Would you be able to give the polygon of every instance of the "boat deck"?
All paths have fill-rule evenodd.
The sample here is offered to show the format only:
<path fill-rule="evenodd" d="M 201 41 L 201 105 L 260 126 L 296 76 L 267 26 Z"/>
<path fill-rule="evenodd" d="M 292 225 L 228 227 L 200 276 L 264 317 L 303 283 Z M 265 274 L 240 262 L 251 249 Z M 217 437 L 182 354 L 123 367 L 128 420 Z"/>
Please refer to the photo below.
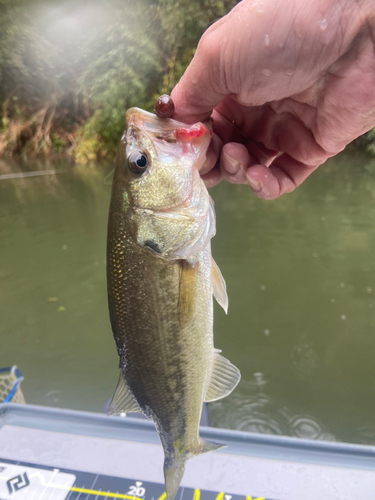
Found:
<path fill-rule="evenodd" d="M 163 452 L 153 423 L 142 419 L 108 417 L 98 414 L 23 405 L 5 404 L 0 406 L 0 500 L 96 500 L 114 498 L 132 500 L 161 500 L 165 498 L 162 472 Z M 209 440 L 227 444 L 226 448 L 191 459 L 188 463 L 176 500 L 350 500 L 357 498 L 364 500 L 375 500 L 375 447 L 313 441 L 285 437 L 255 434 L 201 427 L 201 436 Z"/>

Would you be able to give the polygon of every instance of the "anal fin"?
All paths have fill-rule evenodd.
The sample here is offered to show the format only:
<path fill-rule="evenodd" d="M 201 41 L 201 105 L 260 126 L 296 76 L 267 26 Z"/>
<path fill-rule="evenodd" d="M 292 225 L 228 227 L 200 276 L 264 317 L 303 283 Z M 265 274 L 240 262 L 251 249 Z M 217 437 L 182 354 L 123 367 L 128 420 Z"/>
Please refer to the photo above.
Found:
<path fill-rule="evenodd" d="M 215 350 L 214 355 L 214 363 L 210 381 L 205 400 L 205 402 L 212 402 L 223 398 L 229 395 L 239 383 L 241 376 L 239 369 L 235 366 L 227 359 L 219 354 L 219 351 Z"/>
<path fill-rule="evenodd" d="M 111 401 L 108 413 L 109 416 L 113 415 L 117 415 L 130 412 L 137 413 L 141 413 L 141 409 L 133 395 L 130 392 L 126 386 L 122 373 L 120 371 L 118 383 L 114 394 Z"/>
<path fill-rule="evenodd" d="M 212 259 L 211 275 L 211 279 L 213 294 L 219 304 L 224 310 L 227 315 L 228 309 L 228 297 L 226 289 L 226 284 L 221 272 L 219 268 L 213 258 Z"/>

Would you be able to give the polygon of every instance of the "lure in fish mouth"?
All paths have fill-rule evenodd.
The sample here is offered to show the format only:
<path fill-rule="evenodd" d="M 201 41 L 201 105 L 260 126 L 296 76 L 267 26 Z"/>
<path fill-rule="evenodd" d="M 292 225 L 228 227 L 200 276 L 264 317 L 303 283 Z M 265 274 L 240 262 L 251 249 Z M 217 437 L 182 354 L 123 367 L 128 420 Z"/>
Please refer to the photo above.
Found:
<path fill-rule="evenodd" d="M 110 406 L 110 415 L 129 412 L 141 412 L 155 422 L 165 454 L 164 471 L 167 500 L 173 500 L 181 481 L 186 461 L 192 456 L 219 448 L 223 445 L 203 441 L 199 435 L 199 425 L 203 402 L 221 399 L 230 393 L 240 381 L 240 371 L 213 347 L 213 295 L 226 311 L 228 303 L 225 282 L 211 255 L 210 241 L 215 233 L 215 216 L 213 203 L 199 175 L 212 134 L 210 123 L 198 123 L 190 126 L 167 118 L 162 118 L 133 107 L 127 113 L 128 128 L 119 145 L 109 214 L 107 252 L 108 297 L 111 323 L 119 357 L 120 374 L 118 384 Z"/>

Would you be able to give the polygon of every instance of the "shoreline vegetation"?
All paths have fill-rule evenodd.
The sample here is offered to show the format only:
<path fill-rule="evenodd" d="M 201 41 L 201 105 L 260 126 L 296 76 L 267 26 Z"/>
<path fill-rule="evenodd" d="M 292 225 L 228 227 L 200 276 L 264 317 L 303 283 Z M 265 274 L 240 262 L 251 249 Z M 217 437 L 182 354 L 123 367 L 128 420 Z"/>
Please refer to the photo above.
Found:
<path fill-rule="evenodd" d="M 15 158 L 28 159 L 37 158 L 69 160 L 83 164 L 101 159 L 111 158 L 115 155 L 119 138 L 125 128 L 125 110 L 133 105 L 152 111 L 156 97 L 164 93 L 169 94 L 191 60 L 200 37 L 206 28 L 228 12 L 238 2 L 233 0 L 110 0 L 106 3 L 92 0 L 0 0 L 0 159 Z M 359 148 L 375 154 L 375 133 L 371 131 L 356 142 Z"/>
<path fill-rule="evenodd" d="M 0 0 L 0 158 L 60 158 L 82 163 L 113 157 L 125 126 L 125 110 L 133 105 L 153 111 L 155 99 L 161 94 L 170 92 L 190 61 L 200 37 L 207 27 L 228 12 L 237 2 L 232 0 L 110 0 L 103 2 L 93 0 Z"/>

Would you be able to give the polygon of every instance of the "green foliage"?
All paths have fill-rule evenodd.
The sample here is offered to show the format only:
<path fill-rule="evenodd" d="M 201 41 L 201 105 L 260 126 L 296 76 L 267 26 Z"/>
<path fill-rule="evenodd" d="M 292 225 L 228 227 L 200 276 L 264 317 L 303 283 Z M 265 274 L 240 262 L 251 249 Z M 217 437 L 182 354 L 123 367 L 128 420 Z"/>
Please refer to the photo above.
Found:
<path fill-rule="evenodd" d="M 236 2 L 232 0 L 112 0 L 105 2 L 90 0 L 0 0 L 0 150 L 0 154 L 16 154 L 29 157 L 41 154 L 63 154 L 75 157 L 77 161 L 86 162 L 114 154 L 119 139 L 125 127 L 125 109 L 134 106 L 152 109 L 156 97 L 162 93 L 169 93 L 191 60 L 200 36 L 209 25 L 228 11 Z"/>
<path fill-rule="evenodd" d="M 52 151 L 57 153 L 61 153 L 65 150 L 66 146 L 66 143 L 62 138 L 58 137 L 53 134 L 51 134 Z"/>
<path fill-rule="evenodd" d="M 375 128 L 373 128 L 367 133 L 365 137 L 366 141 L 366 150 L 371 156 L 375 156 Z"/>
<path fill-rule="evenodd" d="M 91 104 L 95 110 L 84 126 L 80 136 L 83 140 L 78 144 L 77 153 L 79 160 L 83 162 L 85 154 L 88 160 L 93 159 L 92 151 L 101 156 L 106 156 L 115 150 L 119 139 L 126 125 L 125 120 L 125 110 L 132 106 L 142 106 L 145 101 L 150 90 L 150 83 L 161 71 L 159 51 L 154 43 L 145 35 L 140 37 L 143 27 L 139 19 L 120 19 L 121 12 L 117 12 L 118 18 L 99 34 L 95 34 L 95 38 L 87 41 L 86 50 L 82 58 L 85 69 L 81 76 L 80 81 L 84 94 L 90 97 Z M 84 151 L 90 151 L 89 155 Z"/>
<path fill-rule="evenodd" d="M 370 156 L 375 157 L 375 128 L 374 128 L 370 130 L 370 131 L 356 139 L 354 142 L 354 146 L 356 146 L 358 150 L 359 149 L 366 152 Z"/>
<path fill-rule="evenodd" d="M 160 0 L 157 7 L 157 17 L 160 21 L 160 30 L 158 34 L 162 50 L 166 57 L 163 82 L 160 93 L 167 93 L 169 94 L 182 75 L 193 56 L 200 37 L 207 28 L 217 20 L 226 14 L 238 1 L 232 0 L 177 0 Z"/>

